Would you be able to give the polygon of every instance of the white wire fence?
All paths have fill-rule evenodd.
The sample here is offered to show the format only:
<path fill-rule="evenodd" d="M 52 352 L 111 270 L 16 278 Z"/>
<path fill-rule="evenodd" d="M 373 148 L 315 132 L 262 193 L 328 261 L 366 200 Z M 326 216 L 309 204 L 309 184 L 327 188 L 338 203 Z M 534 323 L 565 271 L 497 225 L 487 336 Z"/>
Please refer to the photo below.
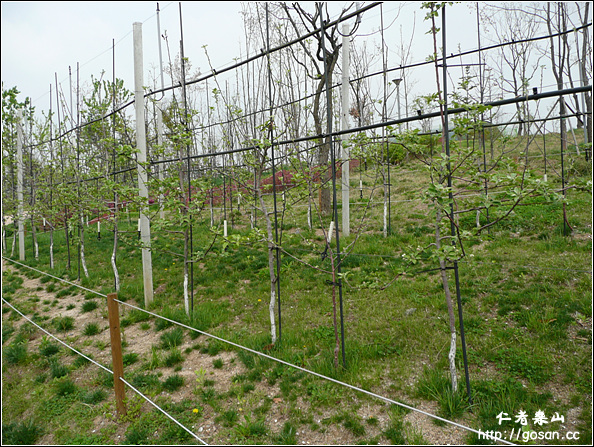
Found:
<path fill-rule="evenodd" d="M 113 299 L 117 303 L 147 314 L 175 325 L 229 345 L 233 347 L 297 370 L 326 381 L 330 382 L 373 398 L 423 415 L 449 425 L 478 435 L 482 438 L 508 445 L 516 445 L 508 441 L 488 432 L 475 429 L 422 410 L 409 405 L 327 376 L 244 346 L 209 333 L 205 332 L 171 319 L 119 300 Z M 102 365 L 66 343 L 30 319 L 9 302 L 2 298 L 3 302 L 37 328 L 58 342 L 95 365 L 111 374 L 115 374 L 112 370 Z M 202 439 L 168 413 L 122 377 L 119 377 L 121 381 L 133 391 L 202 444 L 209 445 Z M 9 258 L 2 256 L 3 259 L 65 283 L 106 298 L 105 294 L 86 288 L 67 280 L 55 276 Z"/>

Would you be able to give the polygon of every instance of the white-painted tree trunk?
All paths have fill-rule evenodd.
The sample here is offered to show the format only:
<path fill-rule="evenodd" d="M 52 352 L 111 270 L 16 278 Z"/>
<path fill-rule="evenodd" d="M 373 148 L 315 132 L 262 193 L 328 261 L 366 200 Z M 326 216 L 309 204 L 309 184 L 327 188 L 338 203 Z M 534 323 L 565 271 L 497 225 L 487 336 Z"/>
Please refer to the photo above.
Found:
<path fill-rule="evenodd" d="M 272 344 L 275 344 L 277 336 L 276 336 L 275 313 L 276 290 L 275 283 L 271 281 L 271 287 L 269 307 L 269 312 L 271 327 L 271 334 Z"/>
<path fill-rule="evenodd" d="M 450 350 L 448 356 L 452 388 L 455 393 L 457 390 L 457 378 L 455 358 L 456 356 L 456 336 L 455 317 L 452 298 L 447 275 L 445 259 L 440 258 L 439 262 L 440 264 L 442 283 L 446 300 L 448 312 L 450 335 Z M 439 251 L 441 244 L 440 225 L 442 218 L 440 210 L 438 210 L 436 217 L 436 246 Z"/>
<path fill-rule="evenodd" d="M 89 277 L 88 271 L 86 263 L 84 245 L 84 223 L 82 215 L 81 216 L 80 241 L 80 255 L 81 263 L 85 277 Z"/>
<path fill-rule="evenodd" d="M 184 274 L 183 289 L 184 303 L 185 311 L 188 316 L 190 316 L 189 289 L 188 291 L 189 277 L 187 263 L 184 269 Z"/>
<path fill-rule="evenodd" d="M 13 231 L 12 243 L 11 248 L 11 259 L 14 255 L 16 243 L 16 231 Z"/>
<path fill-rule="evenodd" d="M 256 182 L 257 193 L 259 197 L 260 203 L 266 223 L 268 242 L 268 257 L 270 281 L 270 295 L 269 310 L 271 329 L 271 334 L 272 344 L 275 344 L 277 339 L 276 331 L 275 316 L 276 284 L 277 278 L 275 272 L 275 257 L 274 237 L 271 220 L 261 192 L 259 182 Z"/>
<path fill-rule="evenodd" d="M 37 261 L 39 258 L 39 247 L 36 232 L 34 221 L 34 217 L 31 217 L 31 226 L 32 230 L 31 230 L 34 248 L 34 257 Z"/>
<path fill-rule="evenodd" d="M 456 353 L 456 333 L 453 333 L 449 336 L 451 337 L 450 344 L 450 350 L 448 356 L 451 380 L 452 384 L 452 388 L 453 392 L 456 392 L 458 388 L 457 382 L 456 361 L 455 363 Z"/>
<path fill-rule="evenodd" d="M 111 259 L 111 263 L 114 275 L 114 280 L 116 293 L 120 291 L 120 282 L 119 275 L 116 262 L 116 258 L 118 243 L 118 236 L 117 217 L 114 217 L 114 242 L 112 254 Z M 117 199 L 114 201 L 115 205 L 114 209 L 117 210 Z"/>
<path fill-rule="evenodd" d="M 53 269 L 54 267 L 54 258 L 53 247 L 54 243 L 53 234 L 53 228 L 54 227 L 50 228 L 50 244 L 49 248 L 50 262 L 50 268 Z"/>

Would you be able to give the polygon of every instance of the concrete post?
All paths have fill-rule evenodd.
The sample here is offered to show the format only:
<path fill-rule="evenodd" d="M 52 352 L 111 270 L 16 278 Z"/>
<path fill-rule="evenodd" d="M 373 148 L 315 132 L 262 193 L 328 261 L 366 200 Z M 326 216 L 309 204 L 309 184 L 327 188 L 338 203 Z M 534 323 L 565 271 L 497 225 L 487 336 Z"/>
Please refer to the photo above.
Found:
<path fill-rule="evenodd" d="M 17 115 L 17 208 L 18 235 L 19 255 L 19 261 L 25 261 L 25 251 L 24 228 L 24 217 L 23 194 L 23 132 L 22 125 L 23 115 L 22 110 L 18 110 Z"/>
<path fill-rule="evenodd" d="M 136 123 L 137 157 L 138 165 L 137 169 L 138 175 L 139 197 L 147 202 L 140 210 L 140 228 L 142 248 L 142 256 L 145 306 L 148 306 L 153 300 L 152 258 L 151 253 L 151 245 L 150 224 L 147 213 L 148 202 L 147 169 L 147 151 L 145 121 L 145 115 L 143 81 L 143 59 L 142 36 L 142 23 L 136 21 L 133 26 L 134 60 L 135 101 Z"/>

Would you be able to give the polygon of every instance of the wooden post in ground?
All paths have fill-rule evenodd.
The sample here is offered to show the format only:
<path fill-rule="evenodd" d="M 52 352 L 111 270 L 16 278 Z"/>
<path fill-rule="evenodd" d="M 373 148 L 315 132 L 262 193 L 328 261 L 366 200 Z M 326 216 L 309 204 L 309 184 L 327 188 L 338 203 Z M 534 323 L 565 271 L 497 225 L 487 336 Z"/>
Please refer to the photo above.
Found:
<path fill-rule="evenodd" d="M 119 314 L 119 307 L 116 300 L 117 294 L 113 293 L 107 295 L 108 315 L 110 330 L 111 347 L 112 357 L 112 366 L 114 378 L 114 386 L 116 401 L 116 408 L 119 417 L 127 414 L 126 407 L 124 402 L 125 396 L 125 385 L 121 378 L 123 378 L 123 364 L 120 327 Z"/>

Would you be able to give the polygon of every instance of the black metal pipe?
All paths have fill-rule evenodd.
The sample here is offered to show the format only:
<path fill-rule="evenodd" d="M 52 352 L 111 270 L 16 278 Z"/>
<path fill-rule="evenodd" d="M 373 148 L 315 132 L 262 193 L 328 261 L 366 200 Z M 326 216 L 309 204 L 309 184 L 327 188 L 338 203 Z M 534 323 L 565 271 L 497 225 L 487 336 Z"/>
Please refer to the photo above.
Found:
<path fill-rule="evenodd" d="M 286 144 L 304 142 L 316 140 L 325 137 L 335 137 L 379 128 L 389 126 L 431 118 L 435 118 L 440 116 L 441 112 L 438 111 L 389 121 L 345 130 L 341 130 L 321 135 L 310 136 L 276 142 L 277 146 Z M 495 107 L 513 104 L 524 101 L 534 100 L 585 92 L 592 91 L 592 86 L 585 86 L 542 93 L 535 95 L 530 95 L 519 97 L 484 103 L 485 106 Z M 219 152 L 217 155 L 223 155 L 248 151 L 257 149 L 257 146 L 247 146 L 232 150 Z M 466 108 L 454 108 L 446 110 L 448 114 L 456 114 L 468 112 Z M 168 163 L 180 160 L 178 159 L 170 159 L 168 160 L 161 160 L 153 162 L 152 164 Z M 193 159 L 205 158 L 213 154 L 204 153 L 192 156 Z"/>
<path fill-rule="evenodd" d="M 272 111 L 272 79 L 270 55 L 269 14 L 268 3 L 266 3 L 266 19 L 267 57 L 268 79 L 268 85 L 270 109 L 269 134 L 271 152 L 272 174 L 273 207 L 274 211 L 275 245 L 276 277 L 276 281 L 278 316 L 278 341 L 281 342 L 282 334 L 281 303 L 281 297 L 280 276 L 281 268 L 279 242 L 278 225 L 277 195 L 276 192 L 276 165 L 275 154 L 274 131 L 274 125 Z"/>
<path fill-rule="evenodd" d="M 448 176 L 447 181 L 449 191 L 450 209 L 450 230 L 452 238 L 452 244 L 455 245 L 456 230 L 454 220 L 454 211 L 452 185 L 451 165 L 449 159 L 450 156 L 447 99 L 447 65 L 445 56 L 446 52 L 446 6 L 442 7 L 442 48 L 444 56 L 443 70 L 444 110 L 443 136 L 445 141 L 446 155 L 448 160 L 447 165 Z M 463 312 L 461 298 L 458 263 L 454 260 L 454 266 L 455 282 L 458 312 L 463 358 L 467 394 L 469 403 L 472 404 L 472 399 L 469 376 L 467 355 L 463 319 Z"/>
<path fill-rule="evenodd" d="M 338 223 L 338 213 L 336 187 L 336 164 L 335 147 L 332 130 L 332 124 L 331 91 L 329 86 L 328 65 L 326 59 L 325 38 L 324 40 L 326 25 L 324 22 L 321 7 L 320 5 L 321 35 L 322 52 L 324 57 L 324 72 L 326 88 L 327 114 L 327 138 L 330 143 L 330 150 L 332 170 L 333 206 L 333 215 L 335 231 L 337 256 L 336 276 L 338 277 L 339 304 L 341 337 L 341 348 L 343 368 L 346 368 L 345 338 L 344 323 L 343 298 L 342 290 L 341 269 L 340 241 Z M 331 286 L 336 288 L 336 283 Z"/>
<path fill-rule="evenodd" d="M 187 165 L 188 197 L 188 210 L 189 238 L 190 272 L 190 319 L 193 320 L 194 294 L 194 285 L 193 281 L 194 267 L 194 263 L 191 259 L 193 255 L 193 223 L 191 209 L 191 167 L 190 144 L 186 141 Z M 188 131 L 188 116 L 187 95 L 185 77 L 185 60 L 183 40 L 182 13 L 181 2 L 179 2 L 180 36 L 180 53 L 182 76 L 182 90 L 184 106 L 184 126 L 186 131 Z"/>

